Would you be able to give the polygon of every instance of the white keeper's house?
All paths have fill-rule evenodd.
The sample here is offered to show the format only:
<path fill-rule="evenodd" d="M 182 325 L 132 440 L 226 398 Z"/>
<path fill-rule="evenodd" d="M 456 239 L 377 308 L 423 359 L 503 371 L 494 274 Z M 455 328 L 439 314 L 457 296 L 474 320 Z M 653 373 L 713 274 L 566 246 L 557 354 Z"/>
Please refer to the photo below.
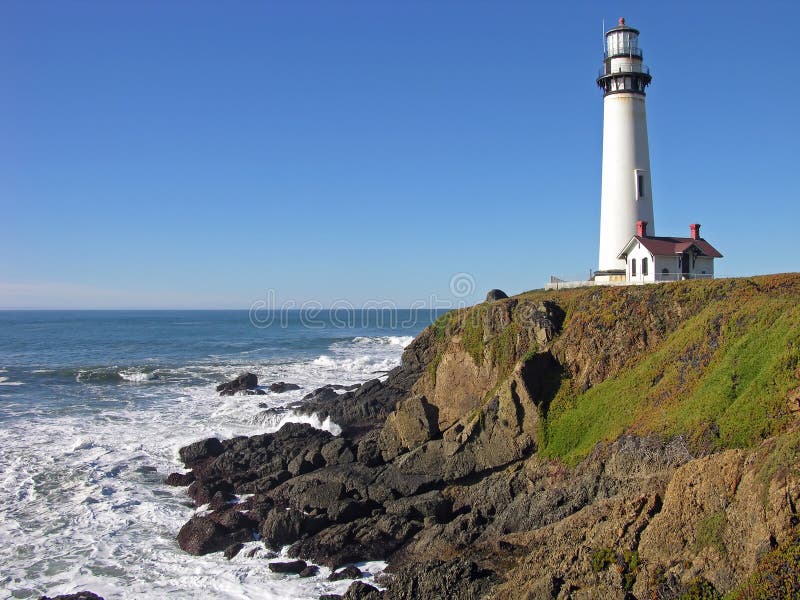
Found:
<path fill-rule="evenodd" d="M 647 222 L 639 220 L 636 224 L 637 230 L 616 258 L 625 262 L 625 280 L 629 283 L 650 283 L 700 278 L 709 279 L 714 277 L 714 259 L 723 257 L 714 247 L 700 236 L 700 224 L 690 224 L 690 237 L 660 237 L 647 235 Z"/>

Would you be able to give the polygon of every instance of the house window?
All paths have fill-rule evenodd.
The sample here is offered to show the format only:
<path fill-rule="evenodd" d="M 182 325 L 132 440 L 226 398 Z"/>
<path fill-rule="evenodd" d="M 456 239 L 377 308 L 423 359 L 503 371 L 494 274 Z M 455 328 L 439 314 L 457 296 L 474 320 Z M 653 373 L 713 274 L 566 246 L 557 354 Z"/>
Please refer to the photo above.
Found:
<path fill-rule="evenodd" d="M 643 258 L 642 261 L 641 269 L 642 273 L 642 276 L 647 276 L 648 274 L 648 258 Z"/>
<path fill-rule="evenodd" d="M 634 277 L 636 276 L 636 259 L 632 259 L 631 264 L 631 276 Z"/>

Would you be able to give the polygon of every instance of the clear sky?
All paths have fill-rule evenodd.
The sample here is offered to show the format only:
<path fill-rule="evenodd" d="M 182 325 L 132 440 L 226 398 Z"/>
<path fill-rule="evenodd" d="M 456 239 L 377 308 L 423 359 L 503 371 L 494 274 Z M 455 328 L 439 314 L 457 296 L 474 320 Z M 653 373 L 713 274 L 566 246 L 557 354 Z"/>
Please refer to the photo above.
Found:
<path fill-rule="evenodd" d="M 689 222 L 701 222 L 704 236 L 726 256 L 716 264 L 720 277 L 799 270 L 797 232 L 800 215 L 800 92 L 797 2 L 523 2 L 347 1 L 245 2 L 5 0 L 0 7 L 0 307 L 35 308 L 245 308 L 274 289 L 277 301 L 392 301 L 404 307 L 418 300 L 453 300 L 449 284 L 456 273 L 468 274 L 475 290 L 458 300 L 477 301 L 493 286 L 512 294 L 542 286 L 551 275 L 581 279 L 597 265 L 603 98 L 594 81 L 602 59 L 602 18 L 608 26 L 621 15 L 641 31 L 640 44 L 653 75 L 647 103 L 656 223 L 659 235 L 688 235 Z"/>

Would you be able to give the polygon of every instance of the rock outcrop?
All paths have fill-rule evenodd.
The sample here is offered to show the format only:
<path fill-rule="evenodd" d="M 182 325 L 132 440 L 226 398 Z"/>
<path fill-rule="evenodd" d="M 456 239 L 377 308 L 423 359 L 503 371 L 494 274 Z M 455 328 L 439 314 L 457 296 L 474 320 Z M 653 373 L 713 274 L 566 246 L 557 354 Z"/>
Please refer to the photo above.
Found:
<path fill-rule="evenodd" d="M 269 549 L 289 545 L 289 556 L 335 568 L 375 558 L 390 560 L 384 592 L 357 581 L 344 598 L 677 598 L 686 593 L 733 593 L 758 568 L 770 574 L 766 586 L 793 570 L 774 562 L 791 560 L 800 518 L 800 414 L 793 409 L 800 387 L 800 276 L 782 276 L 739 281 L 689 282 L 658 286 L 541 292 L 492 301 L 442 316 L 405 350 L 401 367 L 350 390 L 328 385 L 307 394 L 299 410 L 330 418 L 344 429 L 339 437 L 303 424 L 286 424 L 276 433 L 222 441 L 210 438 L 183 448 L 180 454 L 189 473 L 170 475 L 170 484 L 185 485 L 197 506 L 208 504 L 209 513 L 193 517 L 179 533 L 180 546 L 192 553 L 222 551 L 258 534 Z"/>

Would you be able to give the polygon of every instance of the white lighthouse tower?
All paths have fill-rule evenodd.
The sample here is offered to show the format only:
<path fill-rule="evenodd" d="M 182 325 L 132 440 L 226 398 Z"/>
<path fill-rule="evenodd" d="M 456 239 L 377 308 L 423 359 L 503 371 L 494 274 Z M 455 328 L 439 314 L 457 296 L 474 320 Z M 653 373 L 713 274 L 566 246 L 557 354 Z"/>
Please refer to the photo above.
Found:
<path fill-rule="evenodd" d="M 625 281 L 626 262 L 618 257 L 622 248 L 637 232 L 637 221 L 646 223 L 647 235 L 655 235 L 645 103 L 645 89 L 651 82 L 649 70 L 642 62 L 642 52 L 638 44 L 639 31 L 629 26 L 620 17 L 618 25 L 605 33 L 604 63 L 597 80 L 604 93 L 604 107 L 599 269 L 595 274 L 595 282 Z"/>

